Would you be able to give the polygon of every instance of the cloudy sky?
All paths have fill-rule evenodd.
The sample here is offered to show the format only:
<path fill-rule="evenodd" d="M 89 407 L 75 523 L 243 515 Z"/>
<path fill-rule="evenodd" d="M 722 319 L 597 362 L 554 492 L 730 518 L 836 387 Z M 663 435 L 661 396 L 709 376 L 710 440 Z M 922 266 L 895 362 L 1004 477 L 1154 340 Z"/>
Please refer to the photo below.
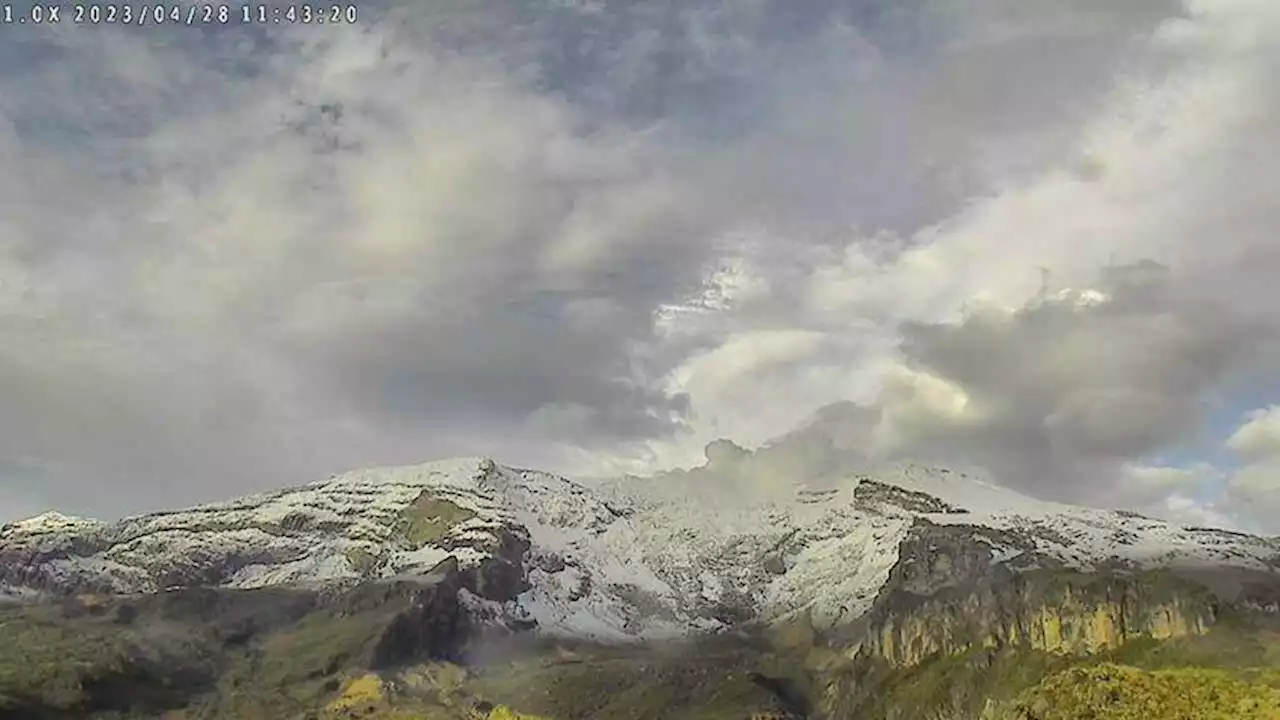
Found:
<path fill-rule="evenodd" d="M 986 468 L 1005 484 L 1040 497 L 1139 509 L 1186 521 L 1280 532 L 1280 2 L 1266 0 L 445 0 L 433 3 L 361 1 L 354 27 L 227 24 L 219 27 L 0 26 L 0 520 L 51 509 L 105 518 L 320 478 L 344 469 L 471 453 L 568 473 L 639 473 L 700 464 L 708 442 L 725 437 L 751 449 L 789 432 L 800 475 L 832 444 L 879 462 L 909 459 Z"/>

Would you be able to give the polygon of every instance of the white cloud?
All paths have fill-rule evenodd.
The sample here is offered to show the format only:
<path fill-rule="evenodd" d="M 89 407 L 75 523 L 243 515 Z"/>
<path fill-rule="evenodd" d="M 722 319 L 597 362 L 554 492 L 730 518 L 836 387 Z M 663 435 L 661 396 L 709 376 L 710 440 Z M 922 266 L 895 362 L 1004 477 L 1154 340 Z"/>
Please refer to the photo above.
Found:
<path fill-rule="evenodd" d="M 1280 406 L 1273 406 L 1254 410 L 1246 414 L 1242 423 L 1228 439 L 1225 445 L 1238 455 L 1242 464 L 1229 478 L 1228 493 L 1231 509 L 1262 529 L 1280 533 Z"/>
<path fill-rule="evenodd" d="M 1280 406 L 1273 405 L 1266 408 L 1251 411 L 1246 417 L 1245 422 L 1227 439 L 1227 447 L 1246 458 L 1262 458 L 1274 455 L 1280 455 Z"/>
<path fill-rule="evenodd" d="M 1204 462 L 1191 467 L 1173 467 L 1130 463 L 1124 469 L 1123 477 L 1118 489 L 1122 504 L 1132 508 L 1149 509 L 1155 507 L 1160 514 L 1173 514 L 1175 518 L 1181 516 L 1206 518 L 1205 507 L 1197 498 L 1212 484 L 1221 480 L 1222 472 Z"/>

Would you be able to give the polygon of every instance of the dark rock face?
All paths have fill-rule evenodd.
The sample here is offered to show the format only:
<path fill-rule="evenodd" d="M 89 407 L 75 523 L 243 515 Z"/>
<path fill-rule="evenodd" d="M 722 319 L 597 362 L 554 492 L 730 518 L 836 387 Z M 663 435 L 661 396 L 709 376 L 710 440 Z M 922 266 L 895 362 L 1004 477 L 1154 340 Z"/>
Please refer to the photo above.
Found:
<path fill-rule="evenodd" d="M 463 576 L 459 573 L 456 560 L 449 558 L 424 578 L 361 585 L 341 597 L 336 605 L 341 613 L 384 612 L 389 608 L 394 609 L 379 631 L 362 663 L 364 667 L 376 670 L 397 666 L 424 659 L 454 659 L 465 644 L 469 627 L 467 615 L 459 603 L 458 592 L 463 586 Z"/>
<path fill-rule="evenodd" d="M 528 588 L 523 565 L 503 558 L 495 558 L 482 563 L 465 574 L 466 588 L 481 597 L 501 602 L 511 601 Z"/>
<path fill-rule="evenodd" d="M 923 521 L 918 521 L 899 548 L 899 560 L 891 570 L 885 590 L 899 590 L 916 595 L 929 595 L 948 587 L 990 585 L 1008 580 L 1013 573 L 994 561 L 993 546 L 1022 546 L 1023 552 L 1033 552 L 1033 546 L 1011 534 L 983 527 L 959 525 L 936 525 Z"/>
<path fill-rule="evenodd" d="M 64 534 L 11 539 L 0 533 L 0 585 L 27 587 L 53 594 L 66 594 L 72 592 L 98 592 L 111 590 L 102 582 L 87 582 L 74 578 L 63 578 L 51 576 L 48 571 L 50 562 L 89 554 L 97 550 L 102 544 L 97 538 L 72 534 Z"/>
<path fill-rule="evenodd" d="M 775 696 L 782 707 L 782 711 L 774 714 L 775 717 L 786 718 L 808 718 L 811 712 L 810 702 L 803 690 L 797 687 L 794 682 L 787 678 L 774 677 L 754 672 L 749 674 L 749 680 L 767 690 Z M 755 717 L 760 717 L 763 713 L 757 713 Z"/>
<path fill-rule="evenodd" d="M 854 491 L 854 496 L 857 501 L 872 504 L 877 503 L 891 505 L 910 512 L 928 513 L 967 514 L 968 510 L 949 504 L 932 495 L 866 479 L 862 479 Z"/>
<path fill-rule="evenodd" d="M 529 589 L 527 570 L 531 544 L 526 530 L 516 527 L 503 527 L 496 531 L 496 544 L 491 547 L 485 546 L 482 551 L 492 553 L 477 565 L 462 572 L 462 586 L 479 597 L 500 602 L 508 602 Z"/>
<path fill-rule="evenodd" d="M 552 574 L 564 571 L 568 566 L 566 561 L 561 555 L 553 553 L 542 553 L 531 558 L 531 562 L 533 566 L 544 572 Z"/>

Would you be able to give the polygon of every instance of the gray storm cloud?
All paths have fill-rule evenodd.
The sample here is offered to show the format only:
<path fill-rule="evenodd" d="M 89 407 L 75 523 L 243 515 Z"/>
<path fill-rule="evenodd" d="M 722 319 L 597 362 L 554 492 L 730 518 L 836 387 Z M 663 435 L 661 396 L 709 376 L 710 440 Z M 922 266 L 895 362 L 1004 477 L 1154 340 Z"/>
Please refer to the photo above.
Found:
<path fill-rule="evenodd" d="M 827 472 L 852 452 L 984 464 L 1010 484 L 1041 494 L 1102 502 L 1127 491 L 1135 504 L 1160 504 L 1203 476 L 1150 464 L 1149 456 L 1196 436 L 1216 388 L 1247 369 L 1274 324 L 1263 298 L 1274 272 L 1276 91 L 1278 12 L 1265 2 L 998 2 L 552 2 L 364 6 L 358 29 L 27 33 L 0 49 L 0 344 L 0 516 L 49 508 L 106 516 L 312 479 L 341 469 L 472 452 L 570 472 L 637 472 L 702 462 L 704 445 L 724 436 L 751 448 L 809 421 L 836 439 L 783 438 L 795 450 L 759 478 Z M 1092 306 L 1041 293 L 1041 268 L 1059 285 L 1107 296 Z M 1115 276 L 1114 267 L 1161 267 L 1155 277 Z"/>

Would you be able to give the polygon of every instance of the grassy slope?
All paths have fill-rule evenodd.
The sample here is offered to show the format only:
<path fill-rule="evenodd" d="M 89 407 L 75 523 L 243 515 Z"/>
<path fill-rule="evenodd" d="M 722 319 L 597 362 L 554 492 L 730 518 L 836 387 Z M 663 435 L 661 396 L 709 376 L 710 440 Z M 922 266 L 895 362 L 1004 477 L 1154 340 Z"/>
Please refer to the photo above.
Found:
<path fill-rule="evenodd" d="M 1076 720 L 1082 718 L 1105 718 L 1111 720 L 1280 720 L 1280 690 L 1263 683 L 1245 681 L 1226 671 L 1197 668 L 1153 671 L 1107 663 L 1079 667 L 1051 676 L 1025 694 L 1009 710 L 989 715 L 1028 720 Z"/>
<path fill-rule="evenodd" d="M 54 608 L 0 611 L 0 695 L 0 717 L 19 718 L 30 712 L 43 717 L 83 717 L 82 707 L 89 703 L 126 708 L 133 706 L 162 707 L 183 702 L 191 687 L 199 686 L 216 676 L 215 646 L 202 632 L 160 624 L 143 628 L 122 624 L 112 615 L 70 619 Z"/>

